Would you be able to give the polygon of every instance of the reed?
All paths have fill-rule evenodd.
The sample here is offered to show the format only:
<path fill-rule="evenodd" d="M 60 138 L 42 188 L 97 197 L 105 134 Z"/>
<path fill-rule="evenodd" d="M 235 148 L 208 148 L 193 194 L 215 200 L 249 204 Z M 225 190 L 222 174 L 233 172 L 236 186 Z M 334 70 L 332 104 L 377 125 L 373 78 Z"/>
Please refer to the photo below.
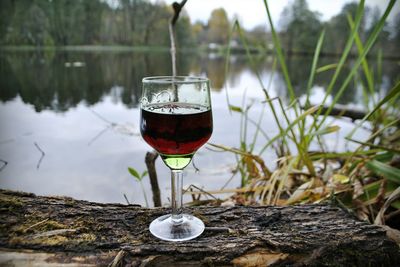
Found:
<path fill-rule="evenodd" d="M 261 113 L 256 120 L 251 119 L 252 103 L 248 103 L 244 94 L 241 107 L 230 105 L 228 90 L 226 92 L 228 107 L 233 115 L 239 113 L 241 118 L 239 144 L 238 148 L 215 144 L 209 144 L 215 149 L 235 154 L 237 161 L 237 174 L 241 176 L 241 186 L 235 192 L 234 200 L 240 199 L 241 204 L 250 204 L 254 203 L 278 205 L 284 205 L 304 203 L 316 203 L 327 201 L 338 204 L 355 213 L 359 218 L 381 224 L 398 213 L 400 201 L 396 200 L 400 195 L 400 190 L 396 190 L 400 184 L 400 134 L 399 109 L 400 87 L 399 81 L 382 99 L 376 97 L 381 79 L 382 52 L 378 53 L 378 70 L 374 72 L 368 63 L 367 56 L 382 29 L 387 18 L 396 0 L 389 1 L 384 13 L 364 44 L 361 40 L 358 32 L 364 12 L 364 0 L 361 0 L 354 18 L 348 15 L 348 21 L 351 32 L 338 62 L 323 66 L 319 66 L 320 53 L 324 43 L 325 31 L 321 32 L 315 48 L 306 88 L 305 104 L 299 102 L 293 87 L 280 40 L 273 24 L 268 2 L 264 0 L 267 15 L 275 49 L 275 55 L 271 80 L 277 67 L 281 69 L 289 96 L 287 100 L 270 97 L 268 84 L 260 76 L 239 22 L 235 21 L 230 36 L 237 32 L 245 49 L 248 61 L 255 72 L 265 96 Z M 358 145 L 355 149 L 344 151 L 327 151 L 324 139 L 326 135 L 342 131 L 331 118 L 330 113 L 352 81 L 362 84 L 366 116 L 355 124 L 354 129 L 342 140 Z M 316 75 L 329 70 L 334 71 L 320 105 L 312 106 L 310 102 L 310 96 Z M 273 116 L 279 134 L 270 137 L 263 127 L 263 116 L 269 111 Z M 348 63 L 348 56 L 353 47 L 357 49 L 358 55 L 342 84 L 338 84 L 338 75 L 344 71 L 343 67 Z M 263 156 L 266 150 L 276 152 L 276 166 L 271 170 L 264 161 Z M 361 128 L 368 129 L 369 135 L 365 140 L 357 140 L 352 137 Z M 331 103 L 326 107 L 328 97 L 332 95 L 333 88 L 339 88 Z M 228 48 L 225 67 L 226 75 L 229 71 L 230 48 Z M 255 128 L 254 134 L 250 137 L 248 129 L 250 125 Z M 311 151 L 311 146 L 317 146 L 318 150 Z"/>

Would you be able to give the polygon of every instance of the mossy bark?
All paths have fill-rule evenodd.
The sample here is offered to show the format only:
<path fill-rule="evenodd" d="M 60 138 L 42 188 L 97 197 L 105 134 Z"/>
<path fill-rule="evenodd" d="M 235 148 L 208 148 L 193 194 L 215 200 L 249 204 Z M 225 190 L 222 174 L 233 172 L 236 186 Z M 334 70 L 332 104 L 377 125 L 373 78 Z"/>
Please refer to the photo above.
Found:
<path fill-rule="evenodd" d="M 175 243 L 161 241 L 153 237 L 148 231 L 148 225 L 155 218 L 170 211 L 165 208 L 148 209 L 133 205 L 95 203 L 62 197 L 42 197 L 32 194 L 0 190 L 0 265 L 17 265 L 24 266 L 31 260 L 43 266 L 59 263 L 79 265 L 144 266 L 270 266 L 400 266 L 400 256 L 398 246 L 387 238 L 384 230 L 380 227 L 359 221 L 339 208 L 325 205 L 310 205 L 281 207 L 269 206 L 235 207 L 211 207 L 187 208 L 188 211 L 201 218 L 206 223 L 206 231 L 198 238 L 191 241 Z"/>

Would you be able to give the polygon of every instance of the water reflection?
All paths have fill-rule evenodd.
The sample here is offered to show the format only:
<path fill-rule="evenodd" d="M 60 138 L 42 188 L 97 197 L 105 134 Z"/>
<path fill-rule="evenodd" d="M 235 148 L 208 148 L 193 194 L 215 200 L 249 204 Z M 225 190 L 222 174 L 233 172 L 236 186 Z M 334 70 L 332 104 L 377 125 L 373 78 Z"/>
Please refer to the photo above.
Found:
<path fill-rule="evenodd" d="M 125 202 L 123 193 L 127 194 L 130 202 L 145 204 L 141 191 L 127 171 L 128 165 L 141 171 L 145 170 L 144 155 L 150 148 L 138 135 L 139 110 L 137 106 L 141 88 L 141 79 L 145 76 L 170 74 L 169 54 L 165 52 L 152 53 L 76 52 L 3 52 L 0 56 L 0 159 L 9 163 L 0 171 L 0 187 L 48 195 L 65 195 L 80 199 L 103 202 Z M 266 87 L 273 69 L 274 58 L 261 56 L 254 57 L 254 69 L 250 68 L 245 56 L 231 56 L 229 73 L 225 73 L 225 59 L 216 55 L 206 55 L 181 53 L 178 58 L 178 73 L 209 76 L 212 86 L 213 113 L 215 126 L 211 142 L 237 147 L 239 134 L 240 116 L 236 113 L 230 115 L 226 105 L 224 88 L 228 88 L 231 104 L 240 105 L 245 90 L 249 98 L 264 98 L 255 74 L 257 69 Z M 213 153 L 203 147 L 195 156 L 196 166 L 202 170 L 198 173 L 188 167 L 185 185 L 195 184 L 210 189 L 220 189 L 231 176 L 230 169 L 235 161 L 233 154 Z M 297 96 L 304 93 L 312 59 L 292 57 L 287 62 Z M 315 76 L 314 98 L 316 102 L 320 99 L 333 72 L 328 70 Z M 388 88 L 399 75 L 399 65 L 395 62 L 384 62 L 382 71 L 385 75 L 383 87 Z M 160 187 L 163 191 L 163 203 L 168 203 L 169 171 L 162 162 L 157 161 Z M 270 95 L 287 97 L 287 91 L 279 68 L 271 82 Z M 266 111 L 262 124 L 271 135 L 278 133 L 271 114 Z M 348 90 L 342 102 L 357 102 L 360 97 L 352 90 Z M 353 124 L 344 122 L 340 124 L 342 135 L 354 128 Z M 253 105 L 250 116 L 258 117 L 263 105 Z M 274 154 L 267 151 L 263 156 L 267 163 L 274 164 Z M 344 144 L 328 140 L 336 150 L 344 150 Z M 320 65 L 335 63 L 336 58 L 321 59 Z M 37 165 L 41 155 L 35 143 L 46 153 L 38 169 Z M 344 76 L 349 71 L 347 65 L 337 83 L 341 84 Z M 235 187 L 240 182 L 233 180 L 229 187 Z M 150 184 L 145 182 L 146 190 L 150 196 Z M 248 133 L 251 137 L 256 128 L 250 128 Z"/>
<path fill-rule="evenodd" d="M 103 97 L 110 94 L 111 89 L 117 87 L 123 88 L 119 94 L 113 96 L 130 108 L 136 106 L 140 94 L 141 80 L 144 76 L 157 75 L 169 73 L 169 55 L 165 53 L 150 54 L 146 53 L 92 53 L 70 52 L 38 52 L 34 53 L 22 52 L 0 54 L 0 85 L 2 89 L 0 93 L 0 100 L 5 101 L 10 100 L 19 95 L 25 103 L 33 105 L 38 112 L 47 109 L 58 112 L 65 111 L 83 101 L 89 105 L 101 102 Z M 189 57 L 183 57 L 178 63 L 183 72 L 188 72 L 189 66 Z"/>
<path fill-rule="evenodd" d="M 121 102 L 128 107 L 136 107 L 139 98 L 141 87 L 141 80 L 144 76 L 163 75 L 171 72 L 169 54 L 165 52 L 149 53 L 127 52 L 120 53 L 106 52 L 67 52 L 40 51 L 36 52 L 0 52 L 0 100 L 4 102 L 11 100 L 19 95 L 24 103 L 33 105 L 37 112 L 44 110 L 52 110 L 56 112 L 63 112 L 83 101 L 88 105 L 93 105 L 101 101 L 106 95 L 112 95 L 115 102 Z M 273 67 L 273 57 L 256 56 L 253 70 L 244 56 L 233 56 L 230 61 L 229 73 L 225 73 L 225 58 L 214 55 L 204 55 L 181 53 L 178 57 L 178 72 L 183 75 L 191 74 L 208 76 L 212 83 L 213 90 L 220 91 L 228 81 L 229 87 L 235 88 L 239 82 L 241 75 L 246 71 L 254 74 L 255 70 L 261 73 L 265 72 L 270 73 Z M 300 96 L 304 93 L 308 80 L 312 58 L 292 57 L 287 60 L 288 69 L 292 80 L 296 95 Z M 399 77 L 399 63 L 387 61 L 382 66 L 383 79 L 375 79 L 375 87 L 387 89 L 392 86 Z M 275 75 L 274 84 L 278 95 L 284 98 L 288 96 L 283 77 L 278 67 Z M 315 75 L 315 85 L 326 88 L 333 74 L 332 70 Z M 340 102 L 345 103 L 356 102 L 354 91 L 354 82 L 344 94 Z M 333 93 L 334 95 L 349 72 L 352 61 L 344 67 L 338 78 Z M 334 58 L 322 58 L 319 62 L 319 66 L 335 63 L 339 60 Z M 373 60 L 372 69 L 377 73 L 377 66 Z M 111 89 L 121 88 L 117 91 Z M 359 77 L 363 78 L 362 72 Z"/>

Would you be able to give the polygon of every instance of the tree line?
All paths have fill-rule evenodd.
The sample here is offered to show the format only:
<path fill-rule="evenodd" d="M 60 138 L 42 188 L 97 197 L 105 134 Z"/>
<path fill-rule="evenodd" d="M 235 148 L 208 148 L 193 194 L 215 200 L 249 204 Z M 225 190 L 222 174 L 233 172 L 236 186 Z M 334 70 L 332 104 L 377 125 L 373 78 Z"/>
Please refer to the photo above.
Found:
<path fill-rule="evenodd" d="M 169 45 L 168 22 L 172 14 L 171 7 L 163 3 L 153 3 L 143 0 L 117 0 L 113 1 L 93 0 L 2 0 L 0 4 L 0 45 L 56 46 L 79 45 L 117 45 L 140 46 L 148 45 L 159 46 L 165 46 Z M 177 39 L 182 46 L 189 46 L 194 44 L 191 34 L 191 24 L 188 16 L 182 16 L 176 29 Z M 113 3 L 111 6 L 108 2 Z"/>
<path fill-rule="evenodd" d="M 1 0 L 0 5 L 0 45 L 56 46 L 79 45 L 114 45 L 137 46 L 156 46 L 169 47 L 168 23 L 173 13 L 171 6 L 161 2 L 152 2 L 145 0 L 115 0 L 111 1 L 97 0 Z M 355 16 L 357 3 L 346 3 L 338 14 L 327 21 L 323 22 L 319 13 L 310 10 L 306 0 L 292 0 L 281 14 L 278 27 L 285 50 L 293 52 L 313 52 L 319 35 L 324 28 L 327 34 L 322 52 L 340 54 L 350 32 L 347 15 Z M 176 27 L 177 42 L 180 47 L 187 47 L 196 48 L 200 45 L 207 46 L 211 43 L 219 45 L 227 45 L 233 22 L 229 19 L 226 12 L 222 7 L 209 12 L 210 16 L 207 22 L 192 22 L 187 14 L 183 12 Z M 400 46 L 400 14 L 398 13 L 392 26 L 386 23 L 373 50 L 381 49 L 387 53 L 399 53 L 396 48 Z M 271 35 L 265 26 L 258 26 L 250 30 L 245 30 L 244 34 L 250 46 L 262 50 L 271 49 Z M 379 9 L 366 7 L 359 33 L 362 40 L 366 39 L 377 23 L 381 14 Z M 240 46 L 241 40 L 238 34 L 234 32 L 232 40 L 233 44 Z"/>

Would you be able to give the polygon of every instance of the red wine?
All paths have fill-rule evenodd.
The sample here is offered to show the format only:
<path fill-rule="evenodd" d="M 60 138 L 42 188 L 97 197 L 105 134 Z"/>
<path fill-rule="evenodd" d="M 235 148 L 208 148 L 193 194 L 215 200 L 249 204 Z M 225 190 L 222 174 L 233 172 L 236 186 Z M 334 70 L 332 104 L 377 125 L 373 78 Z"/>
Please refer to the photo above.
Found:
<path fill-rule="evenodd" d="M 186 155 L 195 153 L 201 146 L 205 144 L 210 137 L 212 132 L 212 114 L 210 109 L 204 106 L 184 103 L 167 103 L 163 104 L 152 104 L 141 109 L 141 133 L 145 141 L 162 155 Z"/>

